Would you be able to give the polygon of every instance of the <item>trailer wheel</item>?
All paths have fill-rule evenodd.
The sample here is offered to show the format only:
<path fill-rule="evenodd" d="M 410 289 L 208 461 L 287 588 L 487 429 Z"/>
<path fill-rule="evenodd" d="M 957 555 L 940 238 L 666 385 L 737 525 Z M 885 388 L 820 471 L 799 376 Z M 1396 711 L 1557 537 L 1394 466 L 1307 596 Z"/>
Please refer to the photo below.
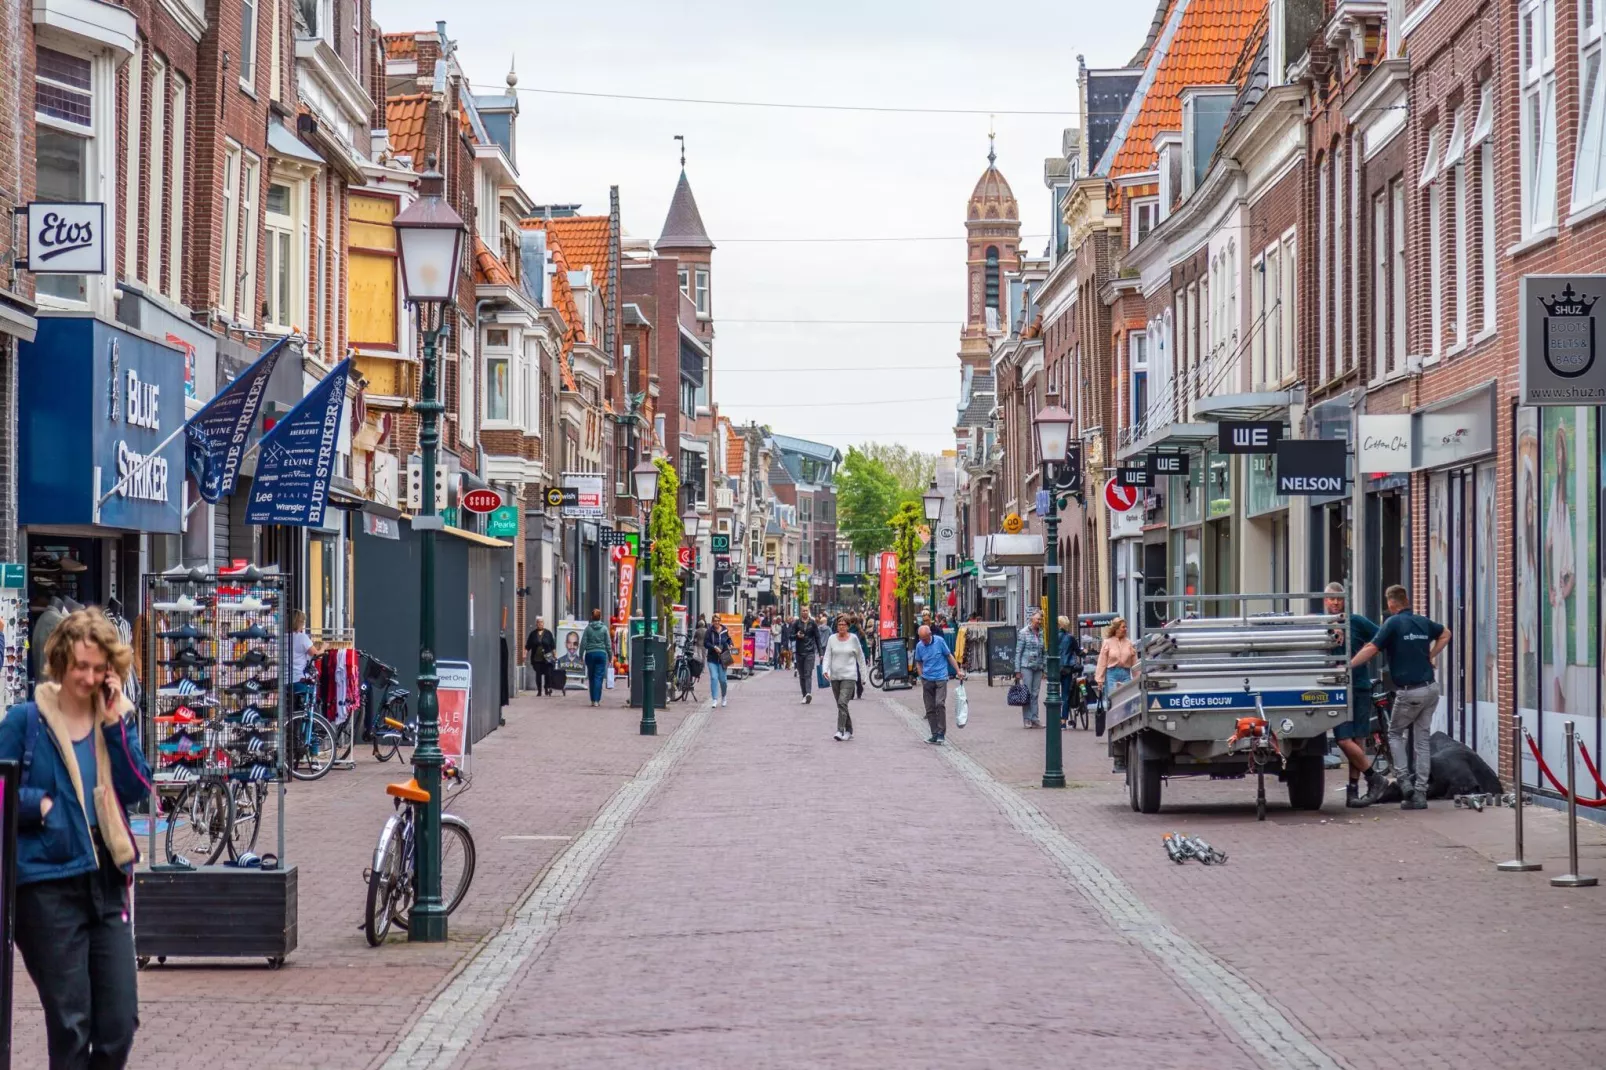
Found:
<path fill-rule="evenodd" d="M 1315 811 L 1322 809 L 1325 791 L 1325 770 L 1322 758 L 1301 755 L 1292 757 L 1286 763 L 1285 777 L 1290 805 L 1294 810 Z"/>
<path fill-rule="evenodd" d="M 1136 769 L 1133 774 L 1134 794 L 1134 809 L 1145 814 L 1154 814 L 1160 811 L 1164 759 L 1141 759 L 1136 761 L 1129 761 L 1128 770 Z M 1133 758 L 1136 756 L 1136 748 L 1134 744 Z"/>
<path fill-rule="evenodd" d="M 1137 747 L 1135 741 L 1128 741 L 1125 763 L 1125 773 L 1129 796 L 1130 807 L 1135 812 L 1139 812 L 1138 781 L 1138 767 L 1139 763 Z"/>

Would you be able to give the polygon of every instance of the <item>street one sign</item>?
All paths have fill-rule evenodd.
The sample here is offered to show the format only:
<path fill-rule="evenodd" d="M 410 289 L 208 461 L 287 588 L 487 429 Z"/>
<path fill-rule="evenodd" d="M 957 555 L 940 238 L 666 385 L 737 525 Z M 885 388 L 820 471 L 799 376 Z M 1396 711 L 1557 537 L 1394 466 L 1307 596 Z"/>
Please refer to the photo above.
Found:
<path fill-rule="evenodd" d="M 1521 342 L 1520 387 L 1522 403 L 1541 406 L 1606 405 L 1606 361 L 1600 361 L 1596 306 L 1606 295 L 1606 275 L 1526 275 L 1521 278 L 1519 324 Z"/>
<path fill-rule="evenodd" d="M 479 488 L 471 490 L 463 494 L 460 500 L 462 507 L 470 512 L 482 514 L 493 512 L 504 504 L 503 497 L 500 493 L 492 489 Z"/>
<path fill-rule="evenodd" d="M 1220 421 L 1218 435 L 1218 452 L 1225 454 L 1271 454 L 1276 452 L 1276 446 L 1282 435 L 1283 426 L 1280 421 Z"/>
<path fill-rule="evenodd" d="M 1342 494 L 1345 490 L 1348 444 L 1342 440 L 1304 439 L 1281 440 L 1276 447 L 1276 493 L 1280 495 L 1319 495 L 1326 496 Z"/>
<path fill-rule="evenodd" d="M 28 239 L 28 256 L 21 266 L 34 274 L 106 274 L 105 205 L 101 203 L 30 203 L 24 209 Z"/>
<path fill-rule="evenodd" d="M 1174 475 L 1187 475 L 1189 471 L 1189 455 L 1184 453 L 1167 453 L 1163 452 L 1146 454 L 1147 469 L 1153 478 Z"/>
<path fill-rule="evenodd" d="M 1104 490 L 1104 499 L 1108 507 L 1114 512 L 1124 512 L 1134 507 L 1139 499 L 1138 491 L 1130 486 L 1124 485 L 1116 480 L 1112 480 L 1106 483 Z"/>

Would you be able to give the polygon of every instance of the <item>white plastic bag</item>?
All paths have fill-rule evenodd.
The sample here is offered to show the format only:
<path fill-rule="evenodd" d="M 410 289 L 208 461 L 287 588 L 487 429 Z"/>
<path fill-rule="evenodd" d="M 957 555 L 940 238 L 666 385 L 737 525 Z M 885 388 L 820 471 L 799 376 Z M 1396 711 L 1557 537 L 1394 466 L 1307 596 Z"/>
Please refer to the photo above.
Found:
<path fill-rule="evenodd" d="M 962 728 L 968 723 L 968 699 L 964 682 L 960 681 L 956 685 L 954 696 L 955 702 L 955 726 Z"/>

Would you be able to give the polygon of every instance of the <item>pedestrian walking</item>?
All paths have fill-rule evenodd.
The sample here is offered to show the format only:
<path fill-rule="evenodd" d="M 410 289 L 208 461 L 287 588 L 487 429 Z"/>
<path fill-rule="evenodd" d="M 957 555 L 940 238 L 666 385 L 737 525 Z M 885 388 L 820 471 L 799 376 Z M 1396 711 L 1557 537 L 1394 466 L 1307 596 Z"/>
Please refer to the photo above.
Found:
<path fill-rule="evenodd" d="M 1387 588 L 1385 598 L 1390 614 L 1371 639 L 1351 658 L 1351 668 L 1363 666 L 1380 652 L 1387 653 L 1395 694 L 1390 731 L 1391 764 L 1403 795 L 1401 809 L 1425 810 L 1431 762 L 1430 742 L 1431 722 L 1442 692 L 1434 676 L 1433 662 L 1452 638 L 1449 628 L 1411 611 L 1409 593 L 1405 587 L 1397 585 Z M 1407 772 L 1407 732 L 1413 732 L 1414 779 Z"/>
<path fill-rule="evenodd" d="M 0 723 L 0 759 L 21 764 L 16 865 L 15 940 L 43 1007 L 51 1070 L 120 1070 L 128 1060 L 137 1026 L 137 981 L 128 892 L 137 855 L 125 810 L 147 798 L 151 772 L 141 749 L 133 705 L 122 692 L 134 654 L 100 611 L 86 608 L 65 616 L 45 645 L 41 663 L 48 682 L 39 683 L 33 701 L 11 708 Z"/>
<path fill-rule="evenodd" d="M 728 706 L 728 683 L 727 670 L 732 658 L 732 640 L 724 624 L 717 619 L 705 631 L 705 649 L 710 681 L 710 697 L 715 706 Z"/>
<path fill-rule="evenodd" d="M 770 652 L 771 666 L 772 670 L 779 669 L 781 661 L 781 648 L 782 626 L 779 617 L 772 615 L 768 625 L 771 639 Z"/>
<path fill-rule="evenodd" d="M 1083 672 L 1082 650 L 1079 638 L 1075 633 L 1067 616 L 1059 615 L 1056 620 L 1059 630 L 1058 645 L 1060 688 L 1061 701 L 1059 715 L 1062 729 L 1069 728 L 1069 720 L 1074 697 L 1079 689 L 1077 679 Z"/>
<path fill-rule="evenodd" d="M 819 639 L 816 624 L 804 613 L 798 617 L 792 627 L 792 642 L 793 664 L 799 678 L 802 695 L 802 704 L 812 703 L 815 666 L 820 650 Z"/>
<path fill-rule="evenodd" d="M 865 661 L 868 667 L 871 655 L 870 645 L 857 614 L 851 614 L 849 618 L 849 632 L 856 640 L 860 644 Z M 870 675 L 867 667 L 862 678 L 858 682 L 856 690 L 856 697 L 862 697 L 865 683 Z"/>
<path fill-rule="evenodd" d="M 1373 713 L 1372 678 L 1369 664 L 1362 664 L 1350 672 L 1350 691 L 1353 708 L 1352 720 L 1334 727 L 1333 732 L 1336 744 L 1348 761 L 1349 774 L 1346 789 L 1346 807 L 1363 808 L 1379 801 L 1388 780 L 1372 768 L 1372 760 L 1365 752 L 1363 741 L 1370 736 Z M 1333 647 L 1331 653 L 1355 656 L 1366 643 L 1373 641 L 1378 631 L 1378 625 L 1363 615 L 1349 613 L 1347 617 L 1348 645 Z M 1328 584 L 1325 590 L 1324 607 L 1329 614 L 1337 615 L 1345 612 L 1345 588 L 1343 583 L 1335 581 Z M 1363 776 L 1367 779 L 1366 794 L 1359 793 L 1359 780 Z"/>
<path fill-rule="evenodd" d="M 918 640 L 914 649 L 915 670 L 922 682 L 922 695 L 926 716 L 931 733 L 926 743 L 940 745 L 945 743 L 947 683 L 950 678 L 964 680 L 965 676 L 943 638 L 933 634 L 929 625 L 922 625 L 918 632 Z"/>
<path fill-rule="evenodd" d="M 611 653 L 611 643 L 607 627 L 602 620 L 602 610 L 593 608 L 590 620 L 581 636 L 581 652 L 586 671 L 591 707 L 600 707 L 607 666 Z"/>
<path fill-rule="evenodd" d="M 837 705 L 838 714 L 836 740 L 845 741 L 852 739 L 853 728 L 849 707 L 850 701 L 857 696 L 869 672 L 862 643 L 851 631 L 851 620 L 844 614 L 838 617 L 836 632 L 828 639 L 823 657 L 823 673 L 830 686 Z"/>
<path fill-rule="evenodd" d="M 1109 689 L 1131 680 L 1137 661 L 1136 649 L 1128 637 L 1127 625 L 1123 617 L 1114 617 L 1105 628 L 1095 672 L 1095 678 L 1102 692 L 1107 694 Z"/>
<path fill-rule="evenodd" d="M 1028 696 L 1026 704 L 1022 707 L 1023 727 L 1030 729 L 1042 727 L 1037 708 L 1039 690 L 1042 680 L 1045 658 L 1042 613 L 1035 610 L 1030 616 L 1027 628 L 1019 632 L 1015 654 L 1015 682 L 1025 684 Z"/>
<path fill-rule="evenodd" d="M 527 638 L 526 649 L 531 670 L 535 678 L 535 690 L 538 695 L 548 696 L 552 689 L 551 679 L 555 656 L 556 644 L 554 634 L 544 626 L 544 619 L 537 617 Z"/>

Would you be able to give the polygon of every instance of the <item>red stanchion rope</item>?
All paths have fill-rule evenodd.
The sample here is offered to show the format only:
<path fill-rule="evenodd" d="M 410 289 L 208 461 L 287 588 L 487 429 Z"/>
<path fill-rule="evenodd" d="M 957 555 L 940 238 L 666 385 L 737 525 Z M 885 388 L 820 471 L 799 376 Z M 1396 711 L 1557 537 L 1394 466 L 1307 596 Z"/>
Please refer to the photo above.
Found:
<path fill-rule="evenodd" d="M 1606 785 L 1603 781 L 1595 763 L 1592 759 L 1586 745 L 1579 739 L 1578 746 L 1587 769 L 1596 782 L 1597 790 L 1606 798 Z"/>
<path fill-rule="evenodd" d="M 1564 785 L 1556 778 L 1543 757 L 1531 734 L 1524 731 L 1524 736 L 1541 772 L 1565 799 L 1568 793 Z M 1576 797 L 1577 805 L 1594 808 L 1606 807 L 1606 797 L 1596 798 Z M 1600 779 L 1588 755 L 1587 749 L 1583 749 L 1584 760 L 1599 785 Z M 1606 796 L 1606 789 L 1603 789 L 1603 796 Z M 1580 748 L 1584 747 L 1580 741 Z"/>

